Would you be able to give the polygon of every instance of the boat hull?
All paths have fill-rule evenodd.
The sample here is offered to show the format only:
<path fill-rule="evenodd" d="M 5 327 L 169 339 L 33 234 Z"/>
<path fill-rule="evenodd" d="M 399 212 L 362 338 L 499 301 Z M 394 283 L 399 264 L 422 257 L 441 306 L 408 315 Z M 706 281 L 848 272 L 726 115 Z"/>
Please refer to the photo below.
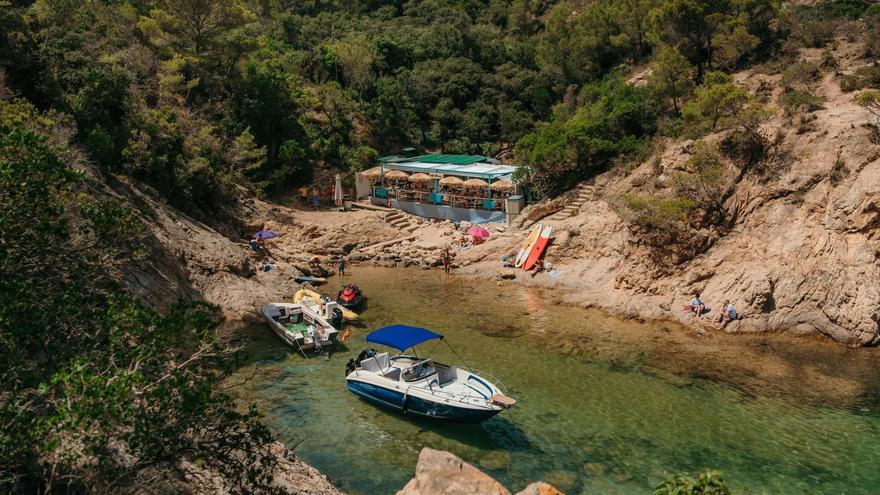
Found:
<path fill-rule="evenodd" d="M 480 409 L 462 407 L 434 402 L 376 385 L 353 379 L 347 379 L 347 385 L 349 390 L 359 397 L 374 405 L 388 409 L 402 414 L 418 416 L 431 419 L 463 423 L 480 423 L 498 414 L 501 410 L 492 408 Z"/>

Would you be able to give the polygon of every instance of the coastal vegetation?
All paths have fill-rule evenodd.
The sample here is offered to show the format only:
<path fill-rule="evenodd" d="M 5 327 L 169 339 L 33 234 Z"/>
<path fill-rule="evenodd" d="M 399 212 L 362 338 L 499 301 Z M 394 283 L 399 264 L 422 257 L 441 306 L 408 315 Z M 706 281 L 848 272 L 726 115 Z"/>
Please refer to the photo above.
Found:
<path fill-rule="evenodd" d="M 0 341 L 0 491 L 7 493 L 76 493 L 95 492 L 118 493 L 143 483 L 172 487 L 193 470 L 183 459 L 223 474 L 231 485 L 247 491 L 271 491 L 271 470 L 274 460 L 265 449 L 271 437 L 254 410 L 238 412 L 217 384 L 233 367 L 238 348 L 216 335 L 216 308 L 202 303 L 180 304 L 159 313 L 123 292 L 117 270 L 141 256 L 143 231 L 132 212 L 100 194 L 92 176 L 70 165 L 86 158 L 65 142 L 74 133 L 56 113 L 41 113 L 28 103 L 0 101 Z"/>

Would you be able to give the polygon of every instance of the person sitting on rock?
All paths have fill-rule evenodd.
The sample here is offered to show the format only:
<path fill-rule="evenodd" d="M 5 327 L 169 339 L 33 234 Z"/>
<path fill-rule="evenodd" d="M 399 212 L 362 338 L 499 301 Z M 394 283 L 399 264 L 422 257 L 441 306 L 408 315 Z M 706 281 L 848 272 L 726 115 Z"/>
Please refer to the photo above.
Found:
<path fill-rule="evenodd" d="M 717 321 L 719 329 L 723 329 L 729 322 L 737 319 L 737 312 L 735 307 L 731 304 L 729 300 L 725 300 L 722 310 L 721 314 L 719 316 Z"/>
<path fill-rule="evenodd" d="M 535 263 L 531 276 L 533 278 L 539 273 L 545 270 L 545 264 L 543 259 L 538 259 Z"/>
<path fill-rule="evenodd" d="M 690 302 L 689 306 L 691 311 L 700 319 L 705 311 L 705 306 L 703 302 L 700 298 L 700 294 L 696 293 L 693 298 Z"/>
<path fill-rule="evenodd" d="M 265 244 L 262 234 L 257 234 L 254 238 L 249 241 L 248 245 L 256 252 L 261 253 L 267 257 L 270 257 L 270 254 Z"/>

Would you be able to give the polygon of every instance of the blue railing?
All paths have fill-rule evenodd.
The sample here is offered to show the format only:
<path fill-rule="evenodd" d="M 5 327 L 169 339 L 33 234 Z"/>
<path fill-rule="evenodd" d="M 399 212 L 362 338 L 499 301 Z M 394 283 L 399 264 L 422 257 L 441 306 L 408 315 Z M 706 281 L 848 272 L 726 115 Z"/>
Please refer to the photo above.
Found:
<path fill-rule="evenodd" d="M 390 188 L 379 186 L 373 186 L 373 196 L 377 198 L 387 199 L 389 198 L 398 200 L 432 204 L 437 205 L 445 205 L 454 207 L 472 209 L 480 209 L 490 211 L 505 211 L 505 202 L 501 199 L 487 198 L 483 196 L 472 196 L 447 192 L 444 193 L 395 188 Z"/>

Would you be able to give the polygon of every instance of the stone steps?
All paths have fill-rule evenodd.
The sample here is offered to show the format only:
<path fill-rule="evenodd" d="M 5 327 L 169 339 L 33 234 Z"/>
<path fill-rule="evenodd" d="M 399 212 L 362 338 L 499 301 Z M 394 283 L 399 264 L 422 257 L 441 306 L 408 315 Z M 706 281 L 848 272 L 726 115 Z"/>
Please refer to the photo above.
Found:
<path fill-rule="evenodd" d="M 412 232 L 418 228 L 418 225 L 411 221 L 411 219 L 409 215 L 399 210 L 393 210 L 385 214 L 384 221 L 390 226 L 399 230 L 408 232 Z"/>
<path fill-rule="evenodd" d="M 584 184 L 579 187 L 574 200 L 573 200 L 560 211 L 549 217 L 549 220 L 556 221 L 560 221 L 577 215 L 580 211 L 581 206 L 586 202 L 595 198 L 596 196 L 596 186 Z"/>

